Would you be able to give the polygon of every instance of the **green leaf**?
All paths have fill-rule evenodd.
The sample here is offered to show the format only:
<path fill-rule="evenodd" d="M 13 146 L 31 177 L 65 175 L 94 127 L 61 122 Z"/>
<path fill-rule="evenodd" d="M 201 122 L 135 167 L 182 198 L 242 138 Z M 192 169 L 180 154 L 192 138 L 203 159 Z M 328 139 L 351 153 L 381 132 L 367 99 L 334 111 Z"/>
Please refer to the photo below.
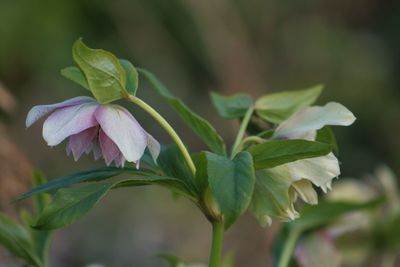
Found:
<path fill-rule="evenodd" d="M 211 92 L 211 98 L 213 103 L 219 114 L 222 118 L 229 119 L 234 119 L 243 117 L 248 109 L 253 103 L 251 96 L 244 94 L 237 94 L 230 96 L 224 96 L 219 94 L 215 92 Z"/>
<path fill-rule="evenodd" d="M 212 193 L 224 215 L 225 227 L 227 229 L 234 223 L 237 218 L 245 212 L 249 205 L 253 193 L 255 178 L 253 163 L 251 155 L 247 152 L 240 152 L 232 161 L 226 158 L 209 152 L 204 152 L 207 159 L 207 170 L 208 180 Z"/>
<path fill-rule="evenodd" d="M 292 91 L 283 92 L 266 95 L 260 98 L 256 101 L 255 108 L 257 115 L 267 121 L 274 123 L 279 123 L 287 118 L 296 111 L 302 108 L 310 105 L 314 103 L 322 92 L 323 86 L 321 85 L 317 85 L 308 89 Z"/>
<path fill-rule="evenodd" d="M 316 157 L 325 155 L 331 152 L 332 148 L 330 145 L 323 143 L 311 141 L 301 140 L 271 140 L 273 141 L 268 141 L 262 144 L 255 145 L 249 149 L 254 159 L 254 165 L 256 169 L 272 168 L 273 167 L 301 159 Z"/>
<path fill-rule="evenodd" d="M 371 209 L 375 208 L 381 204 L 383 200 L 381 197 L 377 199 L 364 203 L 344 202 L 335 202 L 323 201 L 316 205 L 311 206 L 307 205 L 300 212 L 301 216 L 300 218 L 290 223 L 290 227 L 298 229 L 305 231 L 314 228 L 320 227 L 335 220 L 336 219 L 345 214 L 356 211 L 366 209 Z"/>
<path fill-rule="evenodd" d="M 222 138 L 216 131 L 214 127 L 207 121 L 192 111 L 179 99 L 172 95 L 172 93 L 159 81 L 155 75 L 148 71 L 143 69 L 138 69 L 139 73 L 143 75 L 160 95 L 165 98 L 168 102 L 175 110 L 185 122 L 203 141 L 212 151 L 218 154 L 222 155 L 226 155 L 226 150 L 225 145 Z"/>
<path fill-rule="evenodd" d="M 84 74 L 85 77 L 91 91 L 99 103 L 108 103 L 119 99 L 128 94 L 126 89 L 127 75 L 125 70 L 117 58 L 111 53 L 107 51 L 99 49 L 92 49 L 86 46 L 82 41 L 82 39 L 78 39 L 73 46 L 73 58 L 76 63 Z"/>
<path fill-rule="evenodd" d="M 292 180 L 290 175 L 285 168 L 278 167 L 278 168 L 260 170 L 256 172 L 256 179 L 254 191 L 251 202 L 250 209 L 262 226 L 264 226 L 270 223 L 270 217 L 274 217 L 283 220 L 287 220 L 296 217 L 297 214 L 292 205 L 292 199 L 289 194 L 289 190 L 292 184 Z"/>
<path fill-rule="evenodd" d="M 21 200 L 29 197 L 35 194 L 49 192 L 53 192 L 61 188 L 70 186 L 77 183 L 95 181 L 99 181 L 103 180 L 119 175 L 123 174 L 127 174 L 141 176 L 151 175 L 152 173 L 145 170 L 140 171 L 135 168 L 125 167 L 126 168 L 108 167 L 101 167 L 99 168 L 95 168 L 82 171 L 57 178 L 50 181 L 45 184 L 38 186 L 30 191 L 24 193 L 17 197 L 17 200 Z"/>
<path fill-rule="evenodd" d="M 15 256 L 23 259 L 30 263 L 34 264 L 36 266 L 42 266 L 39 260 L 33 252 L 32 245 L 29 234 L 23 227 L 19 225 L 6 215 L 0 212 L 0 245 L 4 246 L 7 250 Z"/>
<path fill-rule="evenodd" d="M 59 189 L 54 197 L 52 202 L 46 207 L 34 226 L 35 229 L 46 230 L 50 230 L 60 228 L 69 224 L 73 223 L 82 217 L 87 213 L 113 188 L 118 188 L 156 184 L 168 187 L 174 190 L 178 190 L 183 192 L 187 192 L 185 185 L 179 180 L 175 178 L 154 175 L 141 178 L 135 178 L 114 182 L 116 183 L 92 183 L 77 187 Z"/>
<path fill-rule="evenodd" d="M 334 134 L 331 128 L 332 127 L 326 126 L 317 131 L 316 141 L 323 143 L 326 143 L 332 146 L 333 150 L 337 155 L 339 151 L 339 150 L 335 135 Z"/>
<path fill-rule="evenodd" d="M 68 67 L 67 67 L 61 70 L 61 75 L 70 80 L 80 85 L 86 89 L 90 91 L 89 86 L 85 77 L 81 70 L 78 67 L 72 66 Z"/>
<path fill-rule="evenodd" d="M 183 157 L 179 149 L 176 145 L 171 145 L 166 147 L 164 145 L 162 148 L 159 156 L 157 160 L 158 165 L 166 176 L 173 177 L 181 180 L 190 189 L 191 195 L 196 196 L 198 195 L 198 192 L 194 182 L 193 174 L 188 166 L 186 161 Z"/>
<path fill-rule="evenodd" d="M 127 91 L 132 95 L 136 95 L 137 89 L 138 89 L 139 81 L 138 72 L 131 62 L 130 62 L 127 60 L 123 59 L 119 59 L 120 64 L 121 64 L 125 71 L 127 75 L 126 86 Z"/>

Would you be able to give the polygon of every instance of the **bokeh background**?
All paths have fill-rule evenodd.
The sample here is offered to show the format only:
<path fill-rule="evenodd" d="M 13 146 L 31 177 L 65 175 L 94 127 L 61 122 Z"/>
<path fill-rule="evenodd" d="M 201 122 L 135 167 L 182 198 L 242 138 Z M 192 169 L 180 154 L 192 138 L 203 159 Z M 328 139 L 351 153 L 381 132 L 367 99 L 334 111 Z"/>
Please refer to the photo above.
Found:
<path fill-rule="evenodd" d="M 320 83 L 326 86 L 319 103 L 332 100 L 340 102 L 351 109 L 358 119 L 352 127 L 335 129 L 339 143 L 343 177 L 360 177 L 382 162 L 388 164 L 396 173 L 400 173 L 400 78 L 400 1 L 358 0 L 348 1 L 310 0 L 300 1 L 278 0 L 118 0 L 111 1 L 88 0 L 0 0 L 0 79 L 2 86 L 0 100 L 9 110 L 0 127 L 1 142 L 0 199 L 10 199 L 19 191 L 25 191 L 29 183 L 29 169 L 33 166 L 40 169 L 50 178 L 99 164 L 88 157 L 77 163 L 65 155 L 63 146 L 49 149 L 41 137 L 41 128 L 39 124 L 27 131 L 24 126 L 25 115 L 34 104 L 53 103 L 88 92 L 63 78 L 59 73 L 60 68 L 72 65 L 71 45 L 80 36 L 89 46 L 106 49 L 156 73 L 174 92 L 196 111 L 211 121 L 228 143 L 232 143 L 238 124 L 233 121 L 224 121 L 218 117 L 209 100 L 210 90 L 226 94 L 244 91 L 256 97 L 279 90 L 299 89 Z M 52 251 L 52 266 L 77 267 L 92 262 L 101 262 L 111 267 L 152 266 L 164 266 L 153 254 L 158 251 L 173 251 L 186 259 L 206 262 L 211 227 L 192 204 L 182 199 L 175 200 L 167 190 L 149 187 L 112 192 L 93 212 L 78 223 L 57 232 Z M 252 216 L 245 216 L 229 231 L 226 241 L 226 249 L 236 251 L 238 266 L 269 266 L 272 262 L 271 247 L 278 224 L 273 224 L 272 228 L 260 229 Z M 193 151 L 200 151 L 205 146 L 196 137 L 145 83 L 140 84 L 139 94 L 167 117 Z M 171 141 L 143 112 L 131 109 L 148 131 L 164 144 Z M 2 208 L 12 213 L 13 207 L 2 200 Z M 16 100 L 5 95 L 4 90 L 8 91 Z"/>

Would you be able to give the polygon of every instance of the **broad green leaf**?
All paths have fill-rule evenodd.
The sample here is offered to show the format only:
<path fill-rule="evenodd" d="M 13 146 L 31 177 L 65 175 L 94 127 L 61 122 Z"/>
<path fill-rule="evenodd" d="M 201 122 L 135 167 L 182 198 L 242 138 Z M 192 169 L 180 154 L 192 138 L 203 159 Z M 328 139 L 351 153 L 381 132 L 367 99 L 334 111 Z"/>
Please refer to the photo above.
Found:
<path fill-rule="evenodd" d="M 138 72 L 131 62 L 130 62 L 127 60 L 123 59 L 119 59 L 120 64 L 121 64 L 125 71 L 127 75 L 126 86 L 127 91 L 132 95 L 136 95 L 137 89 L 138 89 L 139 81 Z"/>
<path fill-rule="evenodd" d="M 377 207 L 382 203 L 382 199 L 379 198 L 368 202 L 363 203 L 345 202 L 335 202 L 323 201 L 316 205 L 311 206 L 307 204 L 300 212 L 300 218 L 290 223 L 290 227 L 298 229 L 304 231 L 314 228 L 320 227 L 328 223 L 330 223 L 344 214 L 360 210 L 367 209 L 372 209 Z"/>
<path fill-rule="evenodd" d="M 323 143 L 326 143 L 331 145 L 335 153 L 338 154 L 339 150 L 335 135 L 334 134 L 332 130 L 329 126 L 326 126 L 317 131 L 316 141 Z"/>
<path fill-rule="evenodd" d="M 254 165 L 256 169 L 270 168 L 301 159 L 310 158 L 321 156 L 328 154 L 333 149 L 330 145 L 323 143 L 311 141 L 301 140 L 273 140 L 260 144 L 256 145 L 250 148 L 250 152 L 254 159 Z"/>
<path fill-rule="evenodd" d="M 282 220 L 290 220 L 296 218 L 298 215 L 293 206 L 293 200 L 289 194 L 289 190 L 292 184 L 292 180 L 287 170 L 283 165 L 275 168 L 256 171 L 256 179 L 254 191 L 251 202 L 250 209 L 262 226 L 269 224 L 272 217 L 278 218 Z"/>
<path fill-rule="evenodd" d="M 296 111 L 302 108 L 310 105 L 314 103 L 322 92 L 323 86 L 321 85 L 317 85 L 308 89 L 275 93 L 266 95 L 260 98 L 256 101 L 255 108 L 257 115 L 267 121 L 274 123 L 279 123 L 287 118 Z"/>
<path fill-rule="evenodd" d="M 247 152 L 240 152 L 232 161 L 226 158 L 209 152 L 205 152 L 207 160 L 207 172 L 208 180 L 212 193 L 224 215 L 225 227 L 227 229 L 234 223 L 237 218 L 245 212 L 249 205 L 253 193 L 255 178 L 253 163 L 251 155 Z"/>
<path fill-rule="evenodd" d="M 0 213 L 0 244 L 16 257 L 21 258 L 32 264 L 36 266 L 42 266 L 39 260 L 34 253 L 32 245 L 29 234 L 24 228 L 15 222 L 5 214 Z"/>
<path fill-rule="evenodd" d="M 119 59 L 119 62 L 125 71 L 126 73 L 126 89 L 131 95 L 135 95 L 138 88 L 138 73 L 136 69 L 132 64 L 132 63 L 127 60 L 123 59 Z M 62 76 L 80 85 L 86 89 L 90 91 L 88 83 L 84 74 L 78 67 L 74 66 L 70 66 L 63 69 L 61 71 Z"/>
<path fill-rule="evenodd" d="M 80 38 L 73 44 L 73 59 L 83 73 L 91 91 L 99 103 L 108 103 L 119 99 L 128 94 L 126 89 L 127 75 L 125 70 L 117 58 L 110 52 L 100 49 L 91 49 L 84 44 Z"/>
<path fill-rule="evenodd" d="M 240 118 L 244 116 L 249 107 L 253 104 L 253 100 L 249 95 L 243 94 L 237 94 L 230 96 L 224 96 L 219 94 L 215 92 L 211 92 L 211 98 L 214 105 L 218 112 L 221 117 L 227 119 L 231 119 Z"/>
<path fill-rule="evenodd" d="M 50 230 L 59 228 L 65 226 L 74 222 L 81 218 L 93 208 L 111 189 L 116 188 L 138 186 L 156 184 L 168 187 L 174 190 L 178 190 L 183 192 L 187 192 L 185 185 L 179 180 L 175 178 L 160 176 L 146 176 L 148 177 L 133 179 L 128 179 L 111 183 L 92 183 L 77 187 L 59 189 L 54 196 L 53 201 L 46 207 L 34 226 L 34 228 L 42 230 Z"/>
<path fill-rule="evenodd" d="M 67 67 L 61 70 L 61 75 L 70 80 L 80 85 L 86 89 L 90 91 L 89 86 L 85 77 L 81 70 L 78 67 L 72 66 L 68 67 Z"/>
<path fill-rule="evenodd" d="M 181 153 L 179 149 L 176 145 L 171 145 L 166 147 L 162 147 L 160 154 L 157 160 L 158 165 L 166 176 L 173 177 L 181 180 L 185 184 L 186 184 L 192 193 L 192 195 L 198 195 L 197 189 L 194 183 L 194 179 L 191 171 Z"/>
<path fill-rule="evenodd" d="M 45 184 L 38 186 L 30 191 L 24 193 L 17 197 L 17 200 L 21 200 L 31 196 L 35 194 L 49 192 L 53 192 L 59 189 L 64 187 L 68 187 L 74 184 L 84 182 L 99 181 L 103 180 L 119 175 L 123 174 L 127 174 L 141 176 L 151 175 L 152 173 L 145 170 L 140 171 L 135 168 L 127 167 L 123 168 L 111 167 L 100 167 L 82 171 L 57 178 L 50 181 Z"/>
<path fill-rule="evenodd" d="M 143 69 L 138 69 L 139 73 L 143 75 L 160 95 L 165 98 L 168 102 L 175 110 L 186 123 L 203 141 L 212 151 L 218 154 L 222 155 L 226 155 L 226 150 L 225 145 L 222 138 L 216 131 L 214 127 L 207 121 L 203 118 L 198 115 L 191 110 L 179 99 L 172 95 L 172 93 L 159 81 L 155 75 L 148 71 Z"/>

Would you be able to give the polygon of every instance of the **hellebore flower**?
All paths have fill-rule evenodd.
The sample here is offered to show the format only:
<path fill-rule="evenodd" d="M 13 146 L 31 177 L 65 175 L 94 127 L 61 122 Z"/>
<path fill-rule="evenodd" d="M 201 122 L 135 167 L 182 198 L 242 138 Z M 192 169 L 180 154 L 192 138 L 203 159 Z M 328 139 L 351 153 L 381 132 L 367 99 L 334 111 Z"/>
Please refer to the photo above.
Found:
<path fill-rule="evenodd" d="M 128 110 L 118 105 L 112 104 L 98 104 L 94 98 L 84 96 L 80 96 L 58 103 L 50 105 L 41 105 L 33 107 L 29 112 L 26 119 L 26 127 L 29 127 L 38 120 L 49 113 L 51 113 L 45 121 L 43 127 L 43 137 L 49 146 L 55 146 L 59 144 L 64 140 L 68 138 L 68 143 L 66 149 L 68 156 L 71 152 L 76 162 L 83 153 L 89 154 L 92 150 L 96 160 L 103 157 L 108 166 L 114 161 L 117 167 L 123 167 L 126 161 L 136 163 L 137 168 L 139 165 L 139 161 L 147 147 L 153 159 L 156 160 L 160 151 L 160 144 L 149 134 L 144 130 Z"/>
<path fill-rule="evenodd" d="M 304 139 L 315 142 L 317 131 L 327 125 L 348 126 L 352 124 L 356 119 L 350 110 L 338 103 L 331 102 L 323 106 L 315 106 L 303 108 L 295 113 L 290 117 L 279 125 L 274 133 L 273 138 L 282 139 Z M 340 169 L 338 160 L 332 152 L 324 156 L 300 160 L 288 163 L 284 165 L 287 169 L 293 181 L 293 188 L 300 197 L 309 204 L 317 204 L 318 200 L 317 195 L 311 184 L 321 188 L 326 193 L 328 189 L 331 189 L 331 183 L 332 179 L 340 175 Z"/>

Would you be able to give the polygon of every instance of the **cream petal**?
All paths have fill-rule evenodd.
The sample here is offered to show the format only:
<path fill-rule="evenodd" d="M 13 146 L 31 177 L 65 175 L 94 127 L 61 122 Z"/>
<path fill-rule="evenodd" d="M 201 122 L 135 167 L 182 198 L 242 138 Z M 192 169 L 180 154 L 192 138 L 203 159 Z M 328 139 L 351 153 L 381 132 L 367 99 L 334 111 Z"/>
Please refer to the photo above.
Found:
<path fill-rule="evenodd" d="M 348 126 L 352 124 L 356 119 L 352 112 L 342 105 L 335 102 L 331 102 L 323 106 L 314 106 L 305 108 L 295 113 L 290 117 L 278 126 L 274 133 L 273 138 L 301 139 L 309 135 L 308 132 L 317 130 L 327 125 Z"/>
<path fill-rule="evenodd" d="M 43 138 L 45 139 L 49 146 L 54 146 L 59 144 L 66 138 L 70 136 L 81 132 L 98 124 L 94 117 L 94 113 L 98 107 L 98 105 L 91 103 L 87 103 L 85 104 L 78 105 L 62 108 L 57 110 L 52 113 L 46 120 L 43 126 Z"/>
<path fill-rule="evenodd" d="M 309 204 L 314 205 L 318 204 L 318 197 L 317 193 L 314 189 L 311 182 L 309 180 L 303 179 L 298 181 L 293 182 L 292 186 L 301 199 L 305 202 Z"/>
<path fill-rule="evenodd" d="M 42 117 L 51 112 L 59 108 L 61 108 L 78 105 L 95 101 L 94 98 L 89 97 L 85 96 L 78 96 L 80 97 L 75 97 L 59 103 L 47 105 L 42 105 L 34 106 L 29 112 L 26 119 L 26 127 L 29 127 L 38 120 Z"/>
<path fill-rule="evenodd" d="M 332 152 L 324 156 L 300 160 L 292 162 L 285 164 L 288 168 L 291 175 L 293 181 L 299 181 L 303 179 L 306 179 L 310 181 L 315 185 L 319 187 L 326 193 L 331 187 L 331 183 L 332 179 L 340 175 L 340 170 L 339 163 L 337 159 Z"/>
<path fill-rule="evenodd" d="M 97 120 L 105 134 L 116 144 L 124 157 L 129 162 L 137 162 L 142 156 L 147 145 L 147 139 L 146 133 L 140 125 L 127 110 L 122 107 L 115 105 L 101 105 L 95 114 Z"/>

